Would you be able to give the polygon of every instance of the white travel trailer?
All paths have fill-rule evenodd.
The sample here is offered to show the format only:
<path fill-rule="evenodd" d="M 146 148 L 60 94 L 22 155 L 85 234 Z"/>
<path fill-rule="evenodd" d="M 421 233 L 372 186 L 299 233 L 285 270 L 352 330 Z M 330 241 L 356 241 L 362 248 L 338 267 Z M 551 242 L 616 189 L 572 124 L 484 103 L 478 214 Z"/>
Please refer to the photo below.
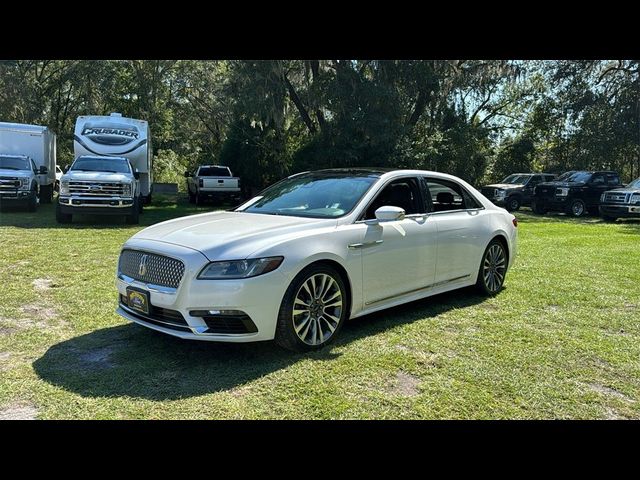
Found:
<path fill-rule="evenodd" d="M 111 113 L 111 116 L 79 116 L 76 122 L 74 134 L 74 155 L 75 159 L 81 156 L 99 156 L 127 158 L 131 164 L 139 173 L 140 193 L 145 203 L 150 203 L 151 199 L 153 178 L 152 173 L 152 150 L 150 130 L 147 121 L 123 117 L 120 113 Z"/>
<path fill-rule="evenodd" d="M 35 172 L 38 189 L 39 201 L 43 203 L 51 203 L 56 182 L 56 134 L 45 126 L 0 122 L 0 155 L 10 155 L 25 156 L 32 159 L 36 167 L 37 173 Z"/>

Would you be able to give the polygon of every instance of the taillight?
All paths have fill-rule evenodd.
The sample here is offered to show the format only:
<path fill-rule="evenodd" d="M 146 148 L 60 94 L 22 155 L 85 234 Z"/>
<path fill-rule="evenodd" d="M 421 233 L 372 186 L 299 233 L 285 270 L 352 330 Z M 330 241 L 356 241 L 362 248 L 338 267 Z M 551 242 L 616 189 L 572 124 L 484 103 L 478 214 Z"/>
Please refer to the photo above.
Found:
<path fill-rule="evenodd" d="M 512 220 L 512 222 L 515 228 L 516 227 L 518 226 L 518 221 L 516 217 L 515 216 Z"/>

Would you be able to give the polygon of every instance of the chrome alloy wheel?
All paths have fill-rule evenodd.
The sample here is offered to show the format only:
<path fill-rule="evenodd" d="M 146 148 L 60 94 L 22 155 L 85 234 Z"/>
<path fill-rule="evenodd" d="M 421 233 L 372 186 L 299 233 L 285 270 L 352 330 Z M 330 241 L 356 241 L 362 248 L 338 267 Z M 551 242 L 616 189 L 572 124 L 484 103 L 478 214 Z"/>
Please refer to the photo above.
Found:
<path fill-rule="evenodd" d="M 572 212 L 575 217 L 581 217 L 584 212 L 585 208 L 583 203 L 581 202 L 574 202 L 571 208 L 572 208 Z"/>
<path fill-rule="evenodd" d="M 506 257 L 503 246 L 497 243 L 490 247 L 485 257 L 483 265 L 483 276 L 485 285 L 490 292 L 493 293 L 497 292 L 503 284 L 506 271 Z"/>
<path fill-rule="evenodd" d="M 319 345 L 327 341 L 334 333 L 340 321 L 343 305 L 343 296 L 340 287 L 334 278 L 324 273 L 319 273 L 311 276 L 304 282 L 296 294 L 292 313 L 294 330 L 301 341 L 309 345 Z"/>

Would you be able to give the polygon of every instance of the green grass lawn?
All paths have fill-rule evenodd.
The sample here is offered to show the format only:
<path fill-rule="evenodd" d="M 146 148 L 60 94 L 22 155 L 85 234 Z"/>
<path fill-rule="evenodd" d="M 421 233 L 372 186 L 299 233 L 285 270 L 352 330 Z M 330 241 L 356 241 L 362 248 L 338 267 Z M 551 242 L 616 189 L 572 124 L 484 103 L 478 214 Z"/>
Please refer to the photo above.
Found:
<path fill-rule="evenodd" d="M 197 212 L 194 206 L 158 198 L 144 213 L 141 226 L 129 226 L 119 219 L 77 220 L 71 225 L 57 226 L 52 205 L 42 205 L 35 214 L 18 211 L 0 212 L 0 418 L 79 419 L 115 419 L 364 418 L 480 419 L 529 418 L 640 418 L 640 222 L 631 220 L 608 225 L 595 218 L 572 220 L 561 215 L 533 216 L 528 209 L 519 213 L 520 250 L 515 268 L 508 274 L 504 291 L 489 300 L 465 290 L 438 296 L 348 322 L 334 345 L 312 354 L 294 354 L 269 343 L 234 345 L 182 341 L 127 322 L 114 313 L 117 304 L 114 277 L 120 245 L 138 230 L 157 221 Z"/>

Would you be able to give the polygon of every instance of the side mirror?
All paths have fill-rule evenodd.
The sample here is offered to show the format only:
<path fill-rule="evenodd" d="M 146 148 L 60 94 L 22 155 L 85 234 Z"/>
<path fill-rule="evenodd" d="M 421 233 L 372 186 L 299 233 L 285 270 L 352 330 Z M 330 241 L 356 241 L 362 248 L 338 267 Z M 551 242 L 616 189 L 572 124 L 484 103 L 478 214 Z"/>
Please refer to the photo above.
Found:
<path fill-rule="evenodd" d="M 139 179 L 140 177 L 140 172 L 138 170 L 134 170 L 133 174 L 135 179 Z"/>
<path fill-rule="evenodd" d="M 376 220 L 379 222 L 384 222 L 395 221 L 404 219 L 405 215 L 405 210 L 401 208 L 393 206 L 382 206 L 375 211 Z"/>
<path fill-rule="evenodd" d="M 190 172 L 186 171 L 184 173 L 184 177 L 187 178 L 191 177 L 191 176 Z"/>
<path fill-rule="evenodd" d="M 45 166 L 40 166 L 39 169 L 39 174 L 47 174 L 48 172 L 48 168 Z"/>

